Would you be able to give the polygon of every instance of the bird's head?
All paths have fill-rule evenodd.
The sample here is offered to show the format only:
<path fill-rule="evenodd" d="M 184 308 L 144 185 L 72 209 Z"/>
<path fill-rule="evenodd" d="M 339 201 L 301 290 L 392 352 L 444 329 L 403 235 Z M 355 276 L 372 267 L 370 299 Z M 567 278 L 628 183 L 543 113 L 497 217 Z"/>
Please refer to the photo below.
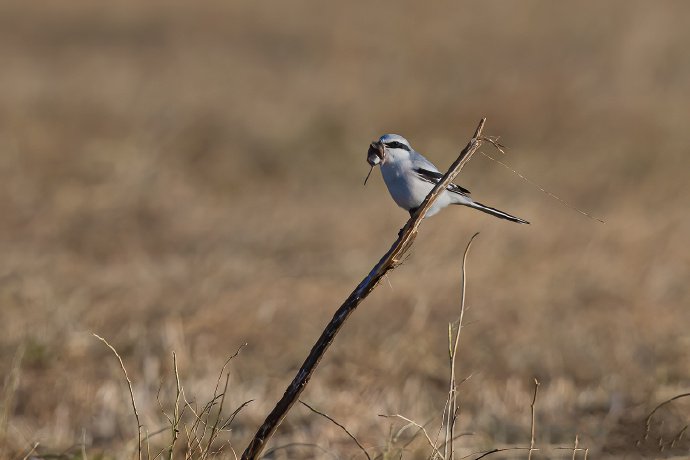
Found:
<path fill-rule="evenodd" d="M 370 165 L 372 169 L 377 165 L 386 163 L 387 159 L 391 156 L 395 158 L 401 155 L 409 155 L 412 149 L 408 141 L 402 136 L 395 134 L 386 134 L 370 144 L 367 154 L 367 161 Z M 365 184 L 369 176 L 368 174 L 365 180 Z M 371 169 L 369 173 L 371 175 Z"/>
<path fill-rule="evenodd" d="M 380 163 L 384 163 L 389 155 L 409 154 L 412 149 L 408 141 L 402 136 L 395 134 L 386 134 L 370 144 L 367 156 L 368 163 L 372 166 L 376 166 Z"/>

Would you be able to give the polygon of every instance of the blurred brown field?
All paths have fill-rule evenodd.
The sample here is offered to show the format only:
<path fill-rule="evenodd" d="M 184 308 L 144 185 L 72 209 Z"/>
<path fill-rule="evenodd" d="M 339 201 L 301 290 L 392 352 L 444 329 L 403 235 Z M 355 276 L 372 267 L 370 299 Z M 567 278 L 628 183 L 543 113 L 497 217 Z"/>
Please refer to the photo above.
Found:
<path fill-rule="evenodd" d="M 477 154 L 458 179 L 478 200 L 532 221 L 530 226 L 513 225 L 465 208 L 452 208 L 424 223 L 409 259 L 359 307 L 326 356 L 302 398 L 346 426 L 372 454 L 400 450 L 415 430 L 391 439 L 403 424 L 377 415 L 399 413 L 437 430 L 447 391 L 447 326 L 459 313 L 461 255 L 471 234 L 481 232 L 469 255 L 467 305 L 459 362 L 461 410 L 458 447 L 463 455 L 496 447 L 529 445 L 533 378 L 540 380 L 535 436 L 540 458 L 570 458 L 574 437 L 597 458 L 687 455 L 690 444 L 679 432 L 688 422 L 687 403 L 679 399 L 658 412 L 644 440 L 645 417 L 659 402 L 690 389 L 690 174 L 690 5 L 686 2 L 339 2 L 95 2 L 81 1 L 0 3 L 0 248 L 0 457 L 21 458 L 31 449 L 39 457 L 133 458 L 137 434 L 125 383 L 114 355 L 90 334 L 102 334 L 119 350 L 131 378 L 143 424 L 151 434 L 167 425 L 156 395 L 167 412 L 174 397 L 173 350 L 187 397 L 198 404 L 209 399 L 223 363 L 243 342 L 248 344 L 230 364 L 227 413 L 252 398 L 223 437 L 239 452 L 280 396 L 330 316 L 393 241 L 408 215 L 393 204 L 378 173 L 362 188 L 368 143 L 387 131 L 402 134 L 442 169 L 451 163 L 482 116 L 489 117 L 486 130 L 510 148 L 504 160 L 549 191 L 607 221 L 604 226 L 569 209 L 494 162 Z M 364 458 L 344 432 L 323 418 L 295 405 L 269 447 L 282 447 L 267 458 Z M 403 459 L 427 458 L 431 451 L 420 436 L 402 450 Z M 167 430 L 150 439 L 157 453 L 171 438 Z M 220 457 L 233 458 L 228 446 Z"/>

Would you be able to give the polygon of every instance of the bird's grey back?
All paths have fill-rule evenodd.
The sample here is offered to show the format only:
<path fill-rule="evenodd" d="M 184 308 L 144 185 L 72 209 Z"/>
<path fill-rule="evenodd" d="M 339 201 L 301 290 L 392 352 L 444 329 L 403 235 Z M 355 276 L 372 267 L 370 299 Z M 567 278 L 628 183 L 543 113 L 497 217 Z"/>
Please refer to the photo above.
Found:
<path fill-rule="evenodd" d="M 420 153 L 413 149 L 412 149 L 410 154 L 410 158 L 412 162 L 414 168 L 421 168 L 430 171 L 436 172 L 440 172 L 436 166 L 427 159 Z"/>
<path fill-rule="evenodd" d="M 410 160 L 412 163 L 414 168 L 421 168 L 429 171 L 440 172 L 436 166 L 413 148 L 408 140 L 400 135 L 391 133 L 389 134 L 385 134 L 379 138 L 379 142 L 384 143 L 399 142 L 409 147 L 410 155 Z"/>

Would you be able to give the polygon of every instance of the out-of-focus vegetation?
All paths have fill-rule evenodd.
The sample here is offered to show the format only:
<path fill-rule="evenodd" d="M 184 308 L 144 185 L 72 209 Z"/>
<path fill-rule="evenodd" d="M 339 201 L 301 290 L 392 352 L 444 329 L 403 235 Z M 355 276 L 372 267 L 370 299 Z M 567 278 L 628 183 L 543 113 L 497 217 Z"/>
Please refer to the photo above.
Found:
<path fill-rule="evenodd" d="M 111 353 L 90 332 L 102 334 L 119 350 L 132 378 L 143 422 L 151 433 L 166 425 L 155 395 L 169 408 L 174 384 L 171 355 L 174 350 L 189 399 L 208 400 L 224 360 L 246 341 L 248 345 L 232 363 L 227 409 L 254 398 L 235 420 L 229 437 L 240 450 L 280 395 L 333 311 L 390 244 L 408 215 L 394 205 L 377 173 L 363 189 L 367 144 L 385 131 L 402 134 L 442 168 L 449 164 L 483 115 L 488 117 L 487 131 L 510 147 L 506 161 L 549 190 L 607 221 L 600 225 L 559 204 L 503 168 L 478 154 L 458 179 L 478 200 L 532 221 L 530 226 L 513 225 L 465 208 L 452 208 L 424 223 L 411 257 L 359 308 L 326 357 L 302 398 L 341 422 L 373 451 L 380 451 L 396 421 L 376 416 L 394 412 L 437 427 L 447 391 L 447 324 L 458 316 L 460 257 L 470 234 L 481 231 L 468 261 L 468 308 L 459 355 L 459 378 L 473 376 L 461 385 L 459 430 L 475 433 L 458 441 L 465 453 L 498 446 L 528 444 L 532 377 L 542 381 L 537 409 L 537 445 L 570 446 L 576 436 L 599 457 L 656 452 L 659 436 L 669 442 L 688 421 L 681 399 L 659 413 L 648 440 L 639 443 L 646 413 L 660 401 L 690 387 L 690 252 L 689 161 L 690 4 L 678 2 L 421 2 L 91 2 L 71 2 L 2 2 L 0 11 L 0 372 L 4 377 L 0 441 L 4 455 L 22 455 L 38 442 L 37 453 L 81 452 L 124 458 L 131 454 L 136 430 L 120 370 Z M 302 407 L 294 407 L 272 444 L 311 443 L 335 453 L 357 454 L 356 446 L 336 427 Z M 275 452 L 288 458 L 319 458 L 323 452 L 304 445 Z M 411 444 L 404 458 L 425 458 L 429 451 L 422 441 Z M 164 446 L 168 431 L 153 440 Z"/>

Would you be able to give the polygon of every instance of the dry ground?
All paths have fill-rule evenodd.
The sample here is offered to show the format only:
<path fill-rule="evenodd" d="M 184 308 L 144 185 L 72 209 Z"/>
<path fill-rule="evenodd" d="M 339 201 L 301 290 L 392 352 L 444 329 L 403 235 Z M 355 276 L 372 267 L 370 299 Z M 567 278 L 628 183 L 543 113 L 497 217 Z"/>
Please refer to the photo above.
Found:
<path fill-rule="evenodd" d="M 537 408 L 537 446 L 569 446 L 577 435 L 597 458 L 689 452 L 685 440 L 658 453 L 689 420 L 682 399 L 659 413 L 649 439 L 636 446 L 648 411 L 658 402 L 690 388 L 690 205 L 690 94 L 690 4 L 683 2 L 450 2 L 446 3 L 318 2 L 80 2 L 2 2 L 0 14 L 0 372 L 4 375 L 0 417 L 0 456 L 19 457 L 38 441 L 38 454 L 81 455 L 82 443 L 89 458 L 131 458 L 136 429 L 117 361 L 90 333 L 105 335 L 120 352 L 131 375 L 143 422 L 151 432 L 166 425 L 155 398 L 158 390 L 167 409 L 172 395 L 171 351 L 175 352 L 189 399 L 208 400 L 224 360 L 246 341 L 248 345 L 232 363 L 227 412 L 252 398 L 226 438 L 240 450 L 280 395 L 333 311 L 390 244 L 407 215 L 393 205 L 377 172 L 363 189 L 366 145 L 383 132 L 400 132 L 442 167 L 450 164 L 481 116 L 488 116 L 487 132 L 511 147 L 507 161 L 538 183 L 607 221 L 600 225 L 559 204 L 495 163 L 477 155 L 459 180 L 482 201 L 533 221 L 531 226 L 517 226 L 463 208 L 449 210 L 424 223 L 410 258 L 361 306 L 325 358 L 303 398 L 347 426 L 372 453 L 381 451 L 400 424 L 377 415 L 395 412 L 438 427 L 447 381 L 446 328 L 458 313 L 460 256 L 471 233 L 482 232 L 469 257 L 468 308 L 460 358 L 462 412 L 460 445 L 465 454 L 497 446 L 527 445 L 532 378 L 542 381 Z M 347 458 L 359 452 L 340 430 L 302 407 L 294 407 L 271 446 L 308 442 L 275 452 L 280 458 Z M 420 441 L 410 444 L 402 458 L 426 458 L 429 449 Z M 167 431 L 153 438 L 154 447 L 168 443 Z M 571 457 L 570 452 L 550 450 L 543 457 Z"/>

